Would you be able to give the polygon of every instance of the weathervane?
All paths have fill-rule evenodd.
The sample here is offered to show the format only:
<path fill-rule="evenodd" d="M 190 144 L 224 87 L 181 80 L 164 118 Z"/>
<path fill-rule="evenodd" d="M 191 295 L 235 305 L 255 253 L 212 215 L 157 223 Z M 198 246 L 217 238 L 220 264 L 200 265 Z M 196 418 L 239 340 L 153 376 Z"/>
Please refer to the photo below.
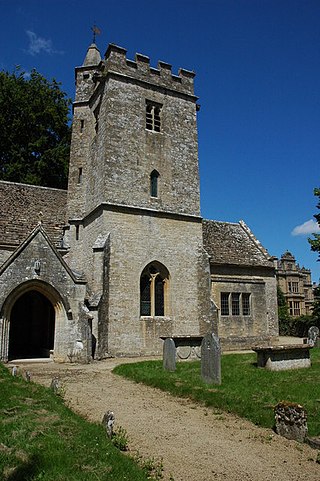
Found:
<path fill-rule="evenodd" d="M 101 34 L 101 30 L 97 27 L 95 23 L 94 24 L 92 28 L 91 26 L 91 29 L 93 33 L 93 43 L 97 42 L 96 41 L 96 35 L 100 35 Z"/>

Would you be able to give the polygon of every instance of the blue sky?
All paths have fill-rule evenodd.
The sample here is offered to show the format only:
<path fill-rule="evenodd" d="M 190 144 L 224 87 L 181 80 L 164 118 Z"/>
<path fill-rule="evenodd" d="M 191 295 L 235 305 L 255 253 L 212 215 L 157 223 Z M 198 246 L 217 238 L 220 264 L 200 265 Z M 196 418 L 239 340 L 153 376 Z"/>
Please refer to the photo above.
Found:
<path fill-rule="evenodd" d="M 146 0 L 0 0 L 0 69 L 11 71 L 18 64 L 28 73 L 34 67 L 47 78 L 54 78 L 62 83 L 62 88 L 72 99 L 74 95 L 74 67 L 82 64 L 87 48 L 92 40 L 91 27 L 95 22 L 102 31 L 96 41 L 102 55 L 111 41 L 128 49 L 127 57 L 133 59 L 136 52 L 148 55 L 154 68 L 160 59 L 172 64 L 174 74 L 181 67 L 196 71 L 195 86 L 201 108 L 198 118 L 202 216 L 206 218 L 235 222 L 243 219 L 270 253 L 278 257 L 286 250 L 291 251 L 301 265 L 311 269 L 313 281 L 319 281 L 320 265 L 317 254 L 311 252 L 307 239 L 318 227 L 313 222 L 317 200 L 313 194 L 314 187 L 320 187 L 319 170 L 320 134 L 320 0 L 163 0 L 157 3 Z"/>

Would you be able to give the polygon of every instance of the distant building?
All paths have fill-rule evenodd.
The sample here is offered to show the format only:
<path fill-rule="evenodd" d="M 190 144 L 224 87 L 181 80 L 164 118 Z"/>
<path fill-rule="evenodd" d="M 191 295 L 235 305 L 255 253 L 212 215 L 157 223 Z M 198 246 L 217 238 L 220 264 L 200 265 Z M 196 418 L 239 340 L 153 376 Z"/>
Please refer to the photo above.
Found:
<path fill-rule="evenodd" d="M 303 267 L 301 269 L 295 258 L 289 251 L 286 251 L 278 261 L 277 270 L 277 276 L 278 284 L 285 296 L 289 311 L 289 314 L 294 317 L 311 314 L 314 300 L 313 287 L 311 279 L 311 271 Z"/>

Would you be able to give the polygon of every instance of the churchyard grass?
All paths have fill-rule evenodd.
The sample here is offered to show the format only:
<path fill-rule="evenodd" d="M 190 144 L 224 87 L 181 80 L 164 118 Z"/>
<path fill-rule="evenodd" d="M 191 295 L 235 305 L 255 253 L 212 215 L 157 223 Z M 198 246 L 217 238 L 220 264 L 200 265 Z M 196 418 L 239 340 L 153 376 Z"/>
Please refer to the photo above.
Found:
<path fill-rule="evenodd" d="M 149 361 L 117 366 L 113 372 L 139 382 L 167 391 L 176 396 L 189 398 L 206 406 L 213 408 L 213 413 L 224 411 L 231 412 L 248 419 L 258 425 L 272 428 L 274 424 L 273 408 L 279 401 L 287 401 L 299 403 L 307 410 L 309 435 L 320 435 L 320 349 L 313 348 L 311 352 L 312 365 L 310 368 L 278 372 L 261 369 L 256 367 L 256 354 L 226 354 L 222 356 L 222 385 L 206 384 L 202 381 L 200 373 L 200 361 L 177 362 L 177 368 L 175 372 L 163 371 L 162 361 Z"/>
<path fill-rule="evenodd" d="M 95 481 L 100 480 L 117 481 L 121 480 L 136 481 L 144 481 L 148 479 L 142 469 L 138 468 L 134 461 L 120 452 L 107 438 L 105 429 L 102 425 L 90 423 L 73 412 L 65 405 L 61 396 L 54 395 L 50 389 L 26 381 L 20 377 L 13 377 L 10 372 L 0 363 L 0 479 L 4 481 L 83 481 Z"/>

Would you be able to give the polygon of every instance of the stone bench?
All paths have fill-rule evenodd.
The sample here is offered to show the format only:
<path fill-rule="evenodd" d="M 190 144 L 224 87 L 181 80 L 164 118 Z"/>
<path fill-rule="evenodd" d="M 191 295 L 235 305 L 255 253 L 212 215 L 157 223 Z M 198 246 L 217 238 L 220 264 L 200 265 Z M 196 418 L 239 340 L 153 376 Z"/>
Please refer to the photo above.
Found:
<path fill-rule="evenodd" d="M 307 368 L 311 366 L 310 353 L 311 346 L 307 344 L 298 344 L 294 345 L 284 345 L 264 347 L 254 347 L 253 349 L 257 354 L 257 367 L 263 368 L 274 371 L 287 370 L 303 368 Z"/>

